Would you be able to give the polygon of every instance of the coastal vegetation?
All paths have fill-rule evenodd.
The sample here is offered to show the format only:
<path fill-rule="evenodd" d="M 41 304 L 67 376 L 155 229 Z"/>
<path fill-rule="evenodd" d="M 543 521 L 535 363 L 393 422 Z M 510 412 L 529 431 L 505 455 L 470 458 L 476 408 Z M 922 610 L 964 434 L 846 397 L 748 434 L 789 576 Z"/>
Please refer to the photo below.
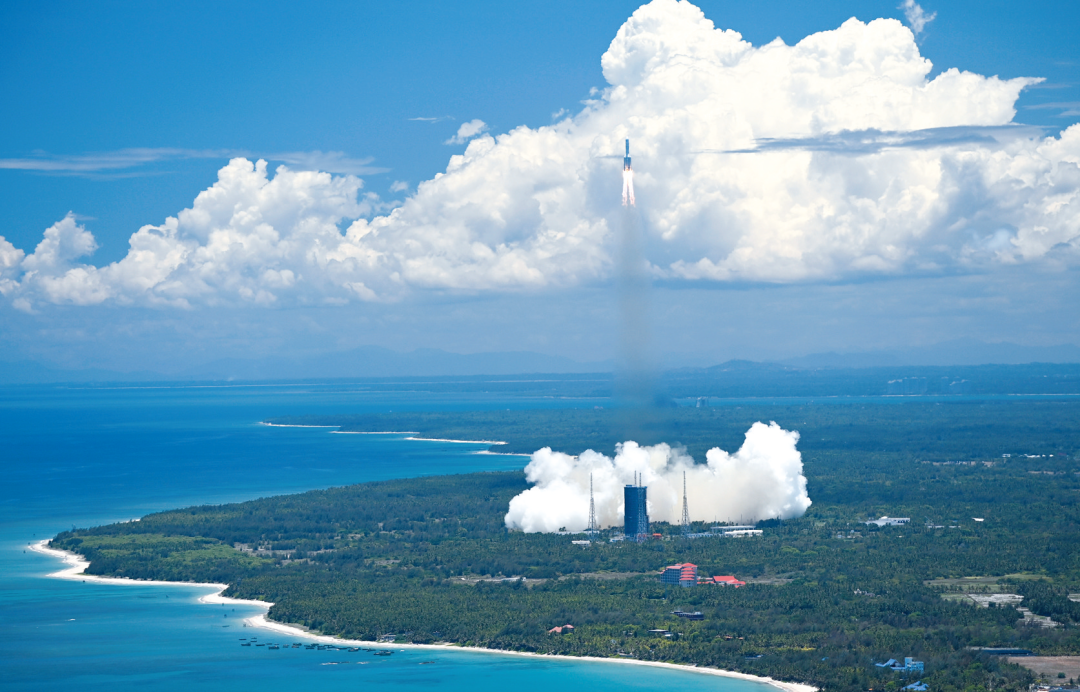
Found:
<path fill-rule="evenodd" d="M 225 505 L 195 507 L 152 514 L 137 521 L 63 532 L 51 544 L 87 556 L 90 574 L 229 583 L 226 595 L 270 601 L 270 618 L 345 637 L 423 643 L 440 642 L 543 653 L 610 656 L 711 666 L 815 684 L 829 690 L 897 689 L 920 678 L 936 691 L 1027 688 L 1031 673 L 977 647 L 1024 648 L 1046 655 L 1080 654 L 1080 605 L 1068 597 L 1080 590 L 1080 533 L 1078 527 L 1080 404 L 1067 401 L 971 401 L 870 405 L 842 403 L 657 410 L 652 434 L 683 443 L 699 460 L 706 445 L 735 449 L 750 422 L 769 419 L 800 431 L 812 508 L 799 520 L 762 522 L 762 537 L 684 539 L 678 526 L 654 525 L 663 538 L 640 544 L 595 539 L 588 545 L 574 545 L 582 536 L 509 532 L 502 521 L 510 498 L 528 487 L 521 472 L 442 476 L 371 483 Z M 628 415 L 621 410 L 584 410 L 387 414 L 372 416 L 274 419 L 279 423 L 330 424 L 358 430 L 409 430 L 437 438 L 506 440 L 496 451 L 536 449 L 537 442 L 574 453 L 590 446 L 610 452 Z M 737 575 L 747 586 L 664 587 L 656 577 L 660 569 L 677 561 L 697 564 L 700 574 Z M 1032 620 L 1010 603 L 983 607 L 963 594 L 984 592 L 1022 594 L 1022 607 L 1054 621 Z M 874 664 L 908 655 L 925 663 L 925 673 L 909 677 Z M 881 527 L 864 523 L 883 515 L 912 517 L 908 525 Z M 550 628 L 570 623 L 573 633 L 552 634 Z M 675 611 L 702 613 L 701 621 L 679 617 Z"/>
<path fill-rule="evenodd" d="M 716 446 L 732 452 L 742 444 L 744 434 L 755 421 L 775 421 L 786 429 L 801 432 L 799 445 L 808 466 L 819 480 L 828 466 L 844 473 L 856 466 L 862 480 L 899 471 L 893 464 L 918 461 L 998 460 L 1026 455 L 1080 455 L 1080 402 L 1065 399 L 1027 400 L 1017 397 L 983 400 L 871 400 L 844 397 L 791 403 L 746 403 L 709 407 L 659 407 L 647 410 L 615 408 L 514 410 L 286 416 L 268 418 L 270 424 L 334 426 L 345 432 L 385 432 L 408 431 L 424 438 L 499 441 L 489 452 L 529 454 L 544 446 L 575 455 L 590 448 L 611 455 L 617 443 L 630 439 L 642 444 L 666 443 L 681 445 L 701 463 L 708 449 Z"/>

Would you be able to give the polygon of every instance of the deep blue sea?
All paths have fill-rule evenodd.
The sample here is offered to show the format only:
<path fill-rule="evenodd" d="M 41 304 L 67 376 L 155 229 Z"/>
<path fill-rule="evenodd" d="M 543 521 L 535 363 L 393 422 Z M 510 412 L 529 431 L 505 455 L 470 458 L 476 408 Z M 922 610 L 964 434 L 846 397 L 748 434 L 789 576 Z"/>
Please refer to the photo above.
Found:
<path fill-rule="evenodd" d="M 257 690 L 264 691 L 393 689 L 406 691 L 511 689 L 517 692 L 558 689 L 639 690 L 678 687 L 685 691 L 761 692 L 767 686 L 694 673 L 615 664 L 536 659 L 483 653 L 404 650 L 383 658 L 361 653 L 239 647 L 239 639 L 255 632 L 241 627 L 241 619 L 262 612 L 253 608 L 198 604 L 206 588 L 144 584 L 120 586 L 46 578 L 63 565 L 58 560 L 26 550 L 26 545 L 76 525 L 82 527 L 138 517 L 150 512 L 195 504 L 227 502 L 387 478 L 521 468 L 527 461 L 522 457 L 474 454 L 487 445 L 408 441 L 396 436 L 331 434 L 327 429 L 266 427 L 257 423 L 269 416 L 414 410 L 462 410 L 586 406 L 604 402 L 415 392 L 376 393 L 340 384 L 326 385 L 67 387 L 0 387 L 0 687 L 5 690 Z M 260 630 L 263 641 L 299 641 Z M 365 665 L 322 665 L 338 660 L 363 661 Z"/>

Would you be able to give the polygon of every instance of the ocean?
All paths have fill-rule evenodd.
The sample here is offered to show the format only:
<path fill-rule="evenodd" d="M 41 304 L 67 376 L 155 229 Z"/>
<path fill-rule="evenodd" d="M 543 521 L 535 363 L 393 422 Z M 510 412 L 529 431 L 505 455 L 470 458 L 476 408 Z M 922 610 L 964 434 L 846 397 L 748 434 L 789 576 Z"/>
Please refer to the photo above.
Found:
<path fill-rule="evenodd" d="M 161 690 L 276 690 L 319 689 L 467 690 L 512 689 L 518 692 L 555 689 L 638 690 L 666 688 L 758 692 L 773 688 L 754 682 L 626 664 L 560 660 L 485 653 L 395 648 L 392 656 L 288 648 L 240 647 L 240 638 L 292 643 L 303 639 L 242 626 L 244 618 L 264 612 L 251 606 L 198 604 L 212 588 L 146 584 L 115 585 L 47 578 L 63 566 L 60 560 L 28 550 L 28 545 L 75 526 L 87 527 L 188 505 L 226 502 L 390 478 L 523 468 L 524 457 L 476 454 L 488 445 L 404 440 L 405 436 L 333 434 L 329 429 L 268 427 L 258 422 L 271 416 L 416 410 L 462 410 L 594 406 L 598 400 L 514 397 L 507 395 L 369 391 L 356 384 L 297 385 L 24 386 L 0 388 L 0 622 L 0 689 Z"/>

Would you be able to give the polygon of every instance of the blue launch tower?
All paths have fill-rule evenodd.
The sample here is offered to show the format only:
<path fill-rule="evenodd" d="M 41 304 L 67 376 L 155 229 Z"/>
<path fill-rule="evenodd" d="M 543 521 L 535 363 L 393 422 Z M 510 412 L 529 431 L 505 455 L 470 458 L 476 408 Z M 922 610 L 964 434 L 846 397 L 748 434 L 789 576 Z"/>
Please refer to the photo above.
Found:
<path fill-rule="evenodd" d="M 649 520 L 647 510 L 647 488 L 638 484 L 636 477 L 634 484 L 624 486 L 624 534 L 627 540 L 633 540 L 641 542 L 647 539 L 649 534 Z"/>

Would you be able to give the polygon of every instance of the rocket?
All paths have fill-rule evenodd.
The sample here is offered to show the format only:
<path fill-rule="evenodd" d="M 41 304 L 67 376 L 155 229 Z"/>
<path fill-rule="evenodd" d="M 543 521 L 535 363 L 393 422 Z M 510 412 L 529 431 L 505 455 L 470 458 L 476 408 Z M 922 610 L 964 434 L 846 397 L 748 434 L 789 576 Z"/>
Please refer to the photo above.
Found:
<path fill-rule="evenodd" d="M 632 170 L 631 162 L 631 158 L 629 152 L 629 139 L 625 139 L 624 171 Z"/>
<path fill-rule="evenodd" d="M 631 164 L 631 158 L 629 154 L 629 139 L 625 139 L 625 145 L 626 147 L 625 152 L 623 174 L 622 202 L 623 206 L 635 206 L 635 201 L 633 183 L 633 172 Z"/>

